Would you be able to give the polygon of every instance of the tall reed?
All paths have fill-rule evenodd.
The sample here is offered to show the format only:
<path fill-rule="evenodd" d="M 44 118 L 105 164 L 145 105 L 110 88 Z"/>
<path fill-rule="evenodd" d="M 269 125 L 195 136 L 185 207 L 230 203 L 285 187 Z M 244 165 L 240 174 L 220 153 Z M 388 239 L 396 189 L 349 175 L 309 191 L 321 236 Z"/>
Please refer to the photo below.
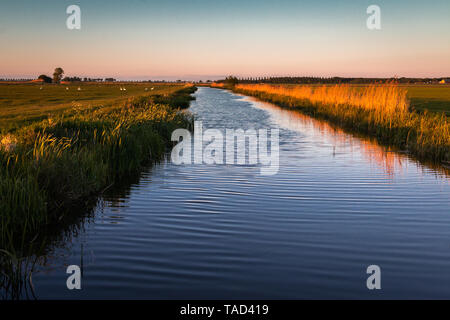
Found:
<path fill-rule="evenodd" d="M 307 114 L 325 119 L 353 131 L 370 135 L 377 138 L 380 142 L 398 147 L 420 158 L 441 162 L 450 162 L 450 125 L 446 115 L 426 112 L 418 113 L 411 110 L 406 94 L 406 90 L 392 82 L 385 84 L 376 84 L 363 87 L 356 87 L 348 85 L 320 86 L 249 84 L 238 84 L 232 89 L 237 92 L 248 95 L 289 108 L 294 108 Z"/>
<path fill-rule="evenodd" d="M 358 107 L 367 110 L 375 111 L 381 114 L 390 114 L 407 112 L 409 109 L 409 104 L 406 96 L 407 90 L 399 87 L 395 83 L 391 83 L 376 85 L 374 84 L 358 88 L 347 84 L 328 86 L 279 86 L 263 84 L 259 85 L 248 85 L 242 84 L 236 86 L 236 89 L 241 90 L 255 91 L 292 97 L 298 99 L 306 99 L 314 103 L 318 103 L 329 104 L 337 107 L 343 105 Z"/>

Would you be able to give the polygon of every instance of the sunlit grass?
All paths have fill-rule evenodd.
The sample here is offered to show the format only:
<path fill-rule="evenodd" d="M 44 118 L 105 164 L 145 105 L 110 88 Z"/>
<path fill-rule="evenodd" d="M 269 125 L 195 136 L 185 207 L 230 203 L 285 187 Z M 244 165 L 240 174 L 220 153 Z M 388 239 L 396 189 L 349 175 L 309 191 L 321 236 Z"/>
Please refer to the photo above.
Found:
<path fill-rule="evenodd" d="M 270 85 L 262 84 L 246 85 L 242 84 L 234 87 L 234 91 L 253 96 L 289 108 L 293 108 L 308 114 L 329 120 L 351 130 L 369 135 L 377 138 L 380 142 L 398 147 L 420 158 L 447 163 L 450 159 L 450 131 L 448 119 L 444 113 L 416 112 L 410 108 L 407 96 L 407 89 L 394 83 L 389 83 L 358 87 L 347 85 L 321 86 L 289 85 Z"/>
<path fill-rule="evenodd" d="M 91 107 L 97 106 L 106 107 L 127 101 L 130 98 L 137 96 L 159 96 L 170 95 L 184 86 L 181 84 L 130 83 L 100 84 L 102 83 L 87 83 L 66 85 L 48 84 L 43 85 L 27 84 L 8 84 L 0 83 L 0 133 L 4 133 L 29 124 L 36 121 L 40 121 L 48 118 L 49 114 L 55 115 L 73 109 Z M 125 88 L 126 90 L 119 90 Z"/>
<path fill-rule="evenodd" d="M 407 91 L 394 84 L 378 85 L 370 85 L 357 90 L 353 87 L 349 85 L 319 86 L 311 87 L 313 86 L 278 86 L 262 84 L 260 85 L 248 85 L 242 84 L 236 86 L 236 89 L 255 91 L 292 97 L 298 99 L 306 99 L 314 103 L 320 103 L 329 104 L 338 107 L 342 105 L 352 106 L 376 112 L 382 115 L 391 115 L 408 111 L 409 104 L 406 98 Z"/>

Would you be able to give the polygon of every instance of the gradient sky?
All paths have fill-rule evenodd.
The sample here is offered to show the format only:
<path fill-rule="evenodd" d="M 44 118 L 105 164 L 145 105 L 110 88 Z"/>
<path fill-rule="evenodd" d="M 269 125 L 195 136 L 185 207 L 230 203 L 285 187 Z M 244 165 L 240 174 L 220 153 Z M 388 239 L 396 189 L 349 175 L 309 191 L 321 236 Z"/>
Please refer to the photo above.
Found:
<path fill-rule="evenodd" d="M 417 1 L 413 0 L 333 0 L 325 1 L 279 0 L 275 1 L 257 0 L 157 0 L 111 0 L 107 1 L 97 0 L 39 0 L 2 0 L 0 4 L 0 77 L 36 77 L 41 73 L 50 74 L 55 67 L 61 66 L 68 76 L 115 77 L 121 79 L 214 79 L 230 74 L 241 76 L 269 76 L 292 75 L 317 76 L 354 76 L 377 77 L 401 76 L 434 77 L 450 76 L 450 0 Z M 366 7 L 375 3 L 381 7 L 382 29 L 377 32 L 366 29 Z M 66 29 L 66 8 L 72 4 L 80 5 L 82 14 L 82 27 L 80 31 Z"/>

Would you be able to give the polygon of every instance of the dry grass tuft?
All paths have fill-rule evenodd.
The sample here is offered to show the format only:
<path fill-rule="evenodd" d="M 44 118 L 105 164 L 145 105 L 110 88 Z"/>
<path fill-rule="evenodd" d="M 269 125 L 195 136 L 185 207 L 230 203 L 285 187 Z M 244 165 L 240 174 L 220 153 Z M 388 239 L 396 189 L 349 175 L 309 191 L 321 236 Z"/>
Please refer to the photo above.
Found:
<path fill-rule="evenodd" d="M 0 149 L 1 149 L 6 152 L 10 153 L 15 151 L 17 146 L 17 139 L 14 135 L 10 134 L 6 134 L 8 135 L 3 136 L 0 142 Z"/>

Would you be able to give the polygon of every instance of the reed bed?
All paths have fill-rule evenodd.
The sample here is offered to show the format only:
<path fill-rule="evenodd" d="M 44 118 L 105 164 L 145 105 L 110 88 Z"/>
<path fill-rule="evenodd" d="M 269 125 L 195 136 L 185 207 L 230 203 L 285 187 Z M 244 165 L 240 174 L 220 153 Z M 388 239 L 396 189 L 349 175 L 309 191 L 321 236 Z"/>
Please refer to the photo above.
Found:
<path fill-rule="evenodd" d="M 345 105 L 357 107 L 376 112 L 384 115 L 389 114 L 408 112 L 409 108 L 409 104 L 406 96 L 408 91 L 404 88 L 399 88 L 395 83 L 389 83 L 384 85 L 370 85 L 358 89 L 349 85 L 319 86 L 277 86 L 262 84 L 264 85 L 237 85 L 236 89 L 255 91 L 292 97 L 298 99 L 306 99 L 314 103 L 318 103 L 329 104 L 335 106 Z"/>
<path fill-rule="evenodd" d="M 351 131 L 366 134 L 376 138 L 381 143 L 394 146 L 420 158 L 447 164 L 450 160 L 450 128 L 447 115 L 428 112 L 419 113 L 410 109 L 406 89 L 399 87 L 395 82 L 383 84 L 378 84 L 362 87 L 356 87 L 348 85 L 320 86 L 286 85 L 248 84 L 239 84 L 232 88 L 236 92 L 255 97 L 288 108 L 296 109 L 309 115 L 328 120 Z"/>
<path fill-rule="evenodd" d="M 196 90 L 190 87 L 183 89 L 172 96 L 130 98 L 127 102 L 107 107 L 73 108 L 64 113 L 46 119 L 21 128 L 0 138 L 0 248 L 5 248 L 5 244 L 18 243 L 34 238 L 43 227 L 57 223 L 74 205 L 78 206 L 129 173 L 138 170 L 148 161 L 155 161 L 161 158 L 170 142 L 170 135 L 174 129 L 182 127 L 187 128 L 191 127 L 192 121 L 190 115 L 182 112 L 176 106 L 186 107 L 191 99 L 190 93 Z M 167 104 L 154 103 L 154 99 L 167 102 Z"/>

